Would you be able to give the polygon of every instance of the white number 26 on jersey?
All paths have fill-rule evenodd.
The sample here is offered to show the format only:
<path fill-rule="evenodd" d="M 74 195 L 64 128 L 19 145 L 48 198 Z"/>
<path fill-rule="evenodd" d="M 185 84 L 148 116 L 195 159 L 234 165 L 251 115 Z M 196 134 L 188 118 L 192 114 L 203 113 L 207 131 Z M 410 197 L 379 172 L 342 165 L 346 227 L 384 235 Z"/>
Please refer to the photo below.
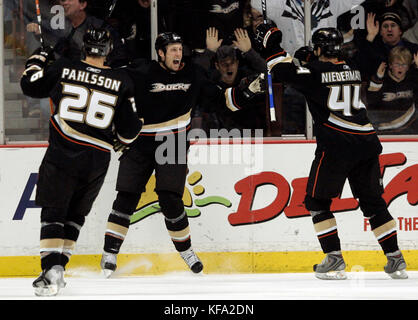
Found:
<path fill-rule="evenodd" d="M 330 90 L 328 100 L 328 108 L 333 111 L 338 111 L 342 112 L 346 116 L 352 116 L 352 109 L 357 109 L 366 108 L 360 98 L 360 84 L 347 84 L 345 85 L 329 86 Z"/>
<path fill-rule="evenodd" d="M 111 125 L 114 113 L 114 107 L 117 101 L 117 96 L 112 95 L 99 91 L 93 90 L 91 91 L 87 88 L 82 86 L 63 83 L 63 89 L 62 91 L 63 95 L 70 95 L 64 97 L 59 104 L 59 116 L 63 119 L 82 123 L 84 122 L 89 125 L 97 128 L 104 129 Z M 84 111 L 79 111 L 85 108 L 87 109 Z"/>

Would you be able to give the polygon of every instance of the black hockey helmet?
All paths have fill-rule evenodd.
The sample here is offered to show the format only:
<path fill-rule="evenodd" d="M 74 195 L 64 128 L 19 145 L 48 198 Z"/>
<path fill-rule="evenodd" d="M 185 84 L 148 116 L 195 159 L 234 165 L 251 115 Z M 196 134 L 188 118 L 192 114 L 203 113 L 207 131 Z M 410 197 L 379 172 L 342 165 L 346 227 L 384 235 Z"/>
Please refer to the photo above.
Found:
<path fill-rule="evenodd" d="M 321 48 L 321 54 L 327 57 L 338 57 L 341 52 L 342 45 L 344 41 L 342 33 L 338 29 L 329 27 L 327 28 L 322 28 L 315 31 L 312 37 L 312 41 L 315 51 L 317 48 Z"/>
<path fill-rule="evenodd" d="M 282 32 L 278 29 L 276 24 L 272 20 L 268 19 L 266 23 L 262 23 L 257 26 L 255 31 L 254 42 L 257 52 L 267 48 L 269 44 L 274 43 L 280 45 L 282 38 Z"/>
<path fill-rule="evenodd" d="M 109 31 L 103 28 L 90 27 L 86 31 L 83 37 L 83 50 L 86 55 L 91 56 L 107 56 L 111 50 L 112 46 L 111 40 L 111 36 Z"/>
<path fill-rule="evenodd" d="M 158 35 L 155 42 L 155 49 L 158 56 L 158 50 L 163 50 L 163 52 L 166 52 L 166 46 L 173 43 L 178 43 L 183 44 L 183 41 L 181 37 L 177 34 L 173 32 L 163 32 Z"/>

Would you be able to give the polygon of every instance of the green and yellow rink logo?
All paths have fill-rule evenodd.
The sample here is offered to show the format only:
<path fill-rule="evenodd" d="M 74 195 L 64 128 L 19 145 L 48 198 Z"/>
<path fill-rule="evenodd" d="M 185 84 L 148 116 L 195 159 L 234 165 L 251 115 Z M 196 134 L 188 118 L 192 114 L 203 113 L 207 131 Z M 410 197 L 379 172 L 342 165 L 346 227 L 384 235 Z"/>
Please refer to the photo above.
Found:
<path fill-rule="evenodd" d="M 188 175 L 187 180 L 187 184 L 185 187 L 183 197 L 182 199 L 184 204 L 186 213 L 188 217 L 198 217 L 201 213 L 200 207 L 205 207 L 212 204 L 219 204 L 227 207 L 231 207 L 231 201 L 221 196 L 205 196 L 205 187 L 198 183 L 202 181 L 202 174 L 198 170 Z M 146 186 L 146 190 L 142 195 L 135 212 L 131 217 L 131 224 L 136 223 L 151 215 L 162 211 L 158 203 L 158 197 L 155 191 L 156 181 L 155 175 L 152 175 Z"/>

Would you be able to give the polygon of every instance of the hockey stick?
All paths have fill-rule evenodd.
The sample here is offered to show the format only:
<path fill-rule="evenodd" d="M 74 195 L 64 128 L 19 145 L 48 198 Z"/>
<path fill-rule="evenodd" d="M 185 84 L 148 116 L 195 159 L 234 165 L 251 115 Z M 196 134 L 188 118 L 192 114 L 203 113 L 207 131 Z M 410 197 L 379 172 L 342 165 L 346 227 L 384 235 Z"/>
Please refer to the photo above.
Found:
<path fill-rule="evenodd" d="M 110 18 L 114 10 L 118 0 L 112 0 L 112 2 L 109 8 L 109 10 L 106 18 L 104 19 L 106 19 Z"/>
<path fill-rule="evenodd" d="M 40 35 L 39 33 L 41 46 L 43 48 L 45 48 L 45 43 L 43 38 L 42 29 L 41 22 L 42 24 L 42 19 L 41 15 L 40 8 L 39 0 L 35 0 L 36 11 L 37 21 L 38 21 L 39 29 Z"/>
<path fill-rule="evenodd" d="M 268 90 L 269 100 L 270 118 L 271 122 L 275 122 L 276 120 L 276 116 L 274 103 L 273 90 L 272 78 L 270 70 L 267 65 L 267 78 Z M 261 4 L 263 17 L 264 22 L 262 23 L 267 24 L 267 15 L 266 0 L 261 0 Z"/>

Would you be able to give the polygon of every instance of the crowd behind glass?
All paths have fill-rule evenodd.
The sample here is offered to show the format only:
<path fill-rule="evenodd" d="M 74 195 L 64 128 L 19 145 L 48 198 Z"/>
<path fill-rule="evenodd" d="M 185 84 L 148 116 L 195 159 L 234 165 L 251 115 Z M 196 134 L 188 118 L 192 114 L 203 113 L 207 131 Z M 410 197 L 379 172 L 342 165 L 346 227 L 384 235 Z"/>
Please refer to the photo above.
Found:
<path fill-rule="evenodd" d="M 327 1 L 312 0 L 312 30 L 320 24 L 336 25 L 344 36 L 343 59 L 355 59 L 362 70 L 363 85 L 362 96 L 374 125 L 380 135 L 418 135 L 418 124 L 416 107 L 418 87 L 416 74 L 418 62 L 418 16 L 416 0 L 346 0 L 337 13 L 332 0 Z M 174 31 L 181 35 L 184 41 L 184 59 L 200 64 L 206 70 L 209 77 L 222 87 L 234 86 L 248 75 L 265 71 L 265 61 L 261 58 L 255 37 L 255 28 L 263 22 L 259 1 L 241 0 L 158 0 L 158 31 Z M 4 4 L 4 90 L 5 134 L 7 143 L 18 141 L 46 141 L 48 136 L 49 99 L 28 99 L 20 91 L 19 82 L 26 58 L 40 45 L 39 30 L 35 7 L 35 0 L 7 0 Z M 264 99 L 255 102 L 254 108 L 231 114 L 211 108 L 211 113 L 203 105 L 193 112 L 193 126 L 208 132 L 212 129 L 263 129 L 266 136 L 306 136 L 306 105 L 303 96 L 285 83 L 276 92 L 280 106 L 279 131 L 273 130 L 266 111 L 266 103 Z M 118 2 L 110 18 L 106 20 L 123 40 L 126 61 L 139 58 L 150 59 L 153 46 L 151 45 L 150 0 L 124 0 Z M 280 12 L 271 6 L 267 16 L 284 32 L 282 47 L 297 58 L 299 48 L 303 46 L 303 0 L 276 0 L 276 5 L 283 2 Z M 83 0 L 40 0 L 44 41 L 52 47 L 61 42 L 71 33 L 71 22 L 64 14 L 63 6 L 66 2 Z M 88 0 L 87 13 L 104 20 L 112 1 Z M 361 9 L 352 10 L 346 9 L 359 4 Z M 294 28 L 299 19 L 300 30 Z M 296 63 L 304 64 L 296 59 Z"/>

